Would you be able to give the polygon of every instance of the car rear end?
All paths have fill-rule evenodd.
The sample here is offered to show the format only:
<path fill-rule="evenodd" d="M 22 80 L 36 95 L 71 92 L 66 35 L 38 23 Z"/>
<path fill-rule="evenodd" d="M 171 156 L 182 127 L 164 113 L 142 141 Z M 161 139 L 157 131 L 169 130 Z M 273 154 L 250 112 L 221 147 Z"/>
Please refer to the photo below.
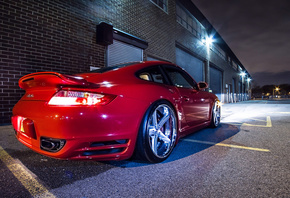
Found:
<path fill-rule="evenodd" d="M 136 139 L 136 135 L 142 116 L 144 110 L 136 111 L 133 107 L 142 107 L 139 101 L 118 95 L 110 94 L 105 93 L 101 85 L 89 82 L 80 76 L 68 76 L 53 72 L 41 72 L 25 76 L 18 81 L 21 88 L 25 89 L 26 93 L 16 105 L 13 109 L 12 123 L 18 140 L 28 147 L 37 152 L 51 157 L 63 159 L 79 159 L 83 160 L 87 159 L 104 160 L 120 160 L 128 158 L 133 154 Z M 119 108 L 126 109 L 126 113 Z"/>

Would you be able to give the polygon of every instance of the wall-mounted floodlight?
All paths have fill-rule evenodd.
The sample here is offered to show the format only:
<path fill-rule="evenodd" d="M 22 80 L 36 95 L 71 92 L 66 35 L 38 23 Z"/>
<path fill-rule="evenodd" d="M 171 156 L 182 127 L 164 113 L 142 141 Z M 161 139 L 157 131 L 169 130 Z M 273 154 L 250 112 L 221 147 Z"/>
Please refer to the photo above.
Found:
<path fill-rule="evenodd" d="M 213 42 L 214 42 L 213 36 L 206 36 L 203 40 L 202 38 L 202 43 L 208 47 L 210 47 Z"/>
<path fill-rule="evenodd" d="M 246 73 L 242 71 L 242 73 L 241 71 L 239 75 L 243 78 L 246 76 Z"/>

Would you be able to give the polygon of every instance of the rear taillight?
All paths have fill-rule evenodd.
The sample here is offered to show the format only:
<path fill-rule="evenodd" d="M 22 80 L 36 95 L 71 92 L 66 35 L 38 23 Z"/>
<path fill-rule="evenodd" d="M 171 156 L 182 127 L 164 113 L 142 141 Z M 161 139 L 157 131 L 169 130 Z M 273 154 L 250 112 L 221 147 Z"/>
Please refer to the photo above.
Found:
<path fill-rule="evenodd" d="M 61 90 L 53 96 L 50 100 L 48 104 L 50 105 L 67 106 L 90 106 L 101 105 L 105 105 L 109 103 L 117 97 L 115 95 L 107 94 L 103 94 L 87 92 L 75 91 Z"/>

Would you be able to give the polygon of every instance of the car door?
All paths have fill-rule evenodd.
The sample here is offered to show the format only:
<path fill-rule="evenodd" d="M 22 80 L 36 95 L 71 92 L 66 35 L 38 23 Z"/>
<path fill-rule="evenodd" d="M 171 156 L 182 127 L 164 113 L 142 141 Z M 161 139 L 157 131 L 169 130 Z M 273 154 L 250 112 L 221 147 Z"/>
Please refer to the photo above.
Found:
<path fill-rule="evenodd" d="M 181 104 L 183 111 L 183 116 L 185 116 L 186 121 L 189 126 L 195 126 L 205 122 L 209 120 L 209 99 L 206 92 L 199 90 L 196 82 L 185 72 L 181 69 L 177 67 L 171 66 L 164 66 L 165 71 L 173 86 L 175 86 L 179 93 L 181 97 Z"/>

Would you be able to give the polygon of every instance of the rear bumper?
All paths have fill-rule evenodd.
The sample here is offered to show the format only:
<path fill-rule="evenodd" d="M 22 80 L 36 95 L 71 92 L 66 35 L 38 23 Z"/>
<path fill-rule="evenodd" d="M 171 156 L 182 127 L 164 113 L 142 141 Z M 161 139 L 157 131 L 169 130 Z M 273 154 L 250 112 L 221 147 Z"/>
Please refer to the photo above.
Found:
<path fill-rule="evenodd" d="M 123 160 L 131 157 L 134 150 L 134 142 L 130 136 L 125 139 L 120 139 L 116 136 L 109 138 L 94 137 L 90 138 L 61 139 L 65 140 L 65 144 L 59 151 L 55 152 L 51 152 L 43 150 L 41 139 L 43 138 L 42 136 L 36 139 L 31 138 L 24 133 L 20 131 L 16 131 L 16 136 L 19 141 L 26 146 L 31 149 L 40 154 L 54 158 L 62 159 L 75 160 L 97 160 L 101 161 L 110 160 Z M 48 137 L 49 140 L 53 138 Z M 57 138 L 53 140 L 58 140 Z"/>
<path fill-rule="evenodd" d="M 13 110 L 12 124 L 16 132 L 16 136 L 19 141 L 31 149 L 39 153 L 53 158 L 79 160 L 123 160 L 131 157 L 134 151 L 138 130 L 146 108 L 144 104 L 138 103 L 135 101 L 123 103 L 120 101 L 115 101 L 106 106 L 94 107 L 54 107 L 48 106 L 44 101 L 19 101 L 15 106 Z M 43 138 L 46 140 L 51 140 L 55 141 L 62 140 L 65 141 L 60 150 L 53 151 L 49 151 L 43 148 Z M 28 123 L 29 127 L 25 125 Z"/>

